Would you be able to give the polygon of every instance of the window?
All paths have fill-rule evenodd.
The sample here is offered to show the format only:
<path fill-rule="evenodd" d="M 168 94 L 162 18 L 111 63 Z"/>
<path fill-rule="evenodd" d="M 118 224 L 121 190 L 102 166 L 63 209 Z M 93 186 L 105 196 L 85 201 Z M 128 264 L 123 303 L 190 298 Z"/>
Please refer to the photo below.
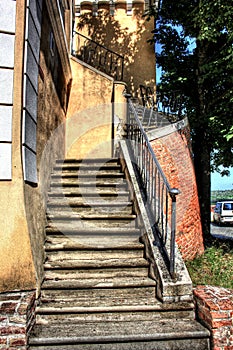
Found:
<path fill-rule="evenodd" d="M 223 210 L 233 210 L 233 203 L 224 203 L 223 208 Z"/>

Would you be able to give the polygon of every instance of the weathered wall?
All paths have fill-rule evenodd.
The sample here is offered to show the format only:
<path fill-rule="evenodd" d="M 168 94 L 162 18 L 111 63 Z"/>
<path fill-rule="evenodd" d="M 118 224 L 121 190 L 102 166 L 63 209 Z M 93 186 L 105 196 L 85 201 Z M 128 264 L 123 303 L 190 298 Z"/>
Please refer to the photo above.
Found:
<path fill-rule="evenodd" d="M 43 276 L 43 252 L 45 217 L 45 204 L 50 178 L 50 171 L 56 158 L 64 157 L 65 151 L 65 116 L 67 107 L 71 77 L 71 70 L 69 60 L 68 46 L 65 37 L 60 13 L 56 2 L 52 3 L 47 0 L 43 0 L 42 30 L 40 39 L 33 37 L 27 24 L 27 17 L 33 23 L 40 19 L 42 14 L 35 9 L 41 9 L 42 2 L 18 0 L 12 2 L 16 4 L 15 27 L 15 46 L 13 91 L 8 92 L 12 95 L 12 157 L 10 166 L 12 181 L 2 180 L 0 184 L 0 232 L 1 236 L 0 245 L 0 292 L 18 290 L 32 290 L 40 287 L 40 282 Z M 40 62 L 31 59 L 32 51 L 26 54 L 24 49 L 33 46 L 34 39 L 41 41 Z M 36 163 L 22 157 L 26 142 L 29 148 L 32 143 L 36 148 Z M 39 179 L 38 183 L 29 181 L 23 170 L 26 170 L 25 165 L 36 174 L 35 179 Z M 38 91 L 32 83 L 30 90 L 25 82 L 34 79 L 37 83 L 38 67 L 40 74 L 38 80 Z M 30 123 L 26 124 L 25 111 L 36 115 L 36 121 L 30 116 Z M 27 66 L 26 74 L 23 69 Z M 33 105 L 38 109 L 36 113 Z M 29 17 L 25 16 L 29 13 Z"/>
<path fill-rule="evenodd" d="M 0 190 L 1 194 L 0 199 L 0 232 L 1 236 L 0 245 L 0 291 L 19 289 L 33 289 L 36 285 L 36 279 L 34 265 L 31 251 L 29 235 L 25 212 L 24 197 L 23 178 L 21 158 L 21 118 L 22 96 L 22 82 L 23 60 L 24 28 L 25 18 L 25 0 L 18 0 L 16 3 L 16 21 L 15 44 L 14 69 L 14 91 L 10 91 L 13 96 L 12 129 L 12 159 L 11 163 L 12 175 L 12 181 L 4 181 L 0 182 Z"/>
<path fill-rule="evenodd" d="M 193 164 L 190 152 L 190 146 L 189 142 L 190 138 L 188 125 L 179 131 L 173 130 L 174 131 L 158 138 L 150 139 L 153 149 L 171 186 L 179 189 L 181 192 L 177 197 L 177 232 L 176 241 L 180 249 L 182 255 L 185 260 L 192 259 L 198 254 L 202 254 L 204 249 L 203 244 L 202 230 L 200 218 L 200 214 L 197 189 Z"/>
<path fill-rule="evenodd" d="M 76 18 L 76 30 L 80 32 L 117 53 L 124 56 L 124 76 L 123 81 L 126 82 L 129 90 L 134 96 L 137 96 L 140 84 L 154 86 L 155 82 L 155 62 L 154 45 L 151 45 L 146 41 L 152 37 L 151 32 L 154 28 L 153 20 L 147 21 L 141 16 L 144 12 L 144 1 L 133 1 L 131 13 L 127 12 L 126 5 L 126 1 L 116 1 L 114 16 L 109 15 L 109 2 L 99 2 L 98 16 L 92 16 L 92 7 L 90 2 L 84 1 L 81 5 L 81 15 Z"/>
<path fill-rule="evenodd" d="M 44 2 L 42 17 L 42 26 L 40 52 L 40 67 L 38 81 L 38 96 L 37 135 L 37 171 L 39 182 L 36 188 L 26 183 L 24 187 L 25 197 L 25 205 L 34 262 L 36 268 L 38 288 L 43 277 L 44 246 L 44 232 L 46 223 L 46 219 L 45 215 L 46 211 L 47 195 L 50 183 L 50 176 L 56 159 L 63 159 L 65 155 L 65 125 L 67 104 L 71 74 L 69 62 L 61 61 L 61 56 L 58 46 L 59 44 L 56 39 L 56 34 L 51 22 L 51 17 Z M 52 51 L 49 41 L 52 32 L 54 40 Z M 63 46 L 60 50 L 67 50 Z"/>
<path fill-rule="evenodd" d="M 113 79 L 101 74 L 72 57 L 71 61 L 73 82 L 72 83 L 71 91 L 67 115 L 66 132 L 66 152 L 68 158 L 74 158 L 111 157 L 112 151 L 112 111 Z"/>

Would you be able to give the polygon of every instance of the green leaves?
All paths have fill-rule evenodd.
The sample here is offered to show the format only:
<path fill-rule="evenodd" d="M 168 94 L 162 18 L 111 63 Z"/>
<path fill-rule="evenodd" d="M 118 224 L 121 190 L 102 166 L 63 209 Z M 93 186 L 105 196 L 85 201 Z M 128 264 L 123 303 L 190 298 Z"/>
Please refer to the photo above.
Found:
<path fill-rule="evenodd" d="M 161 52 L 157 54 L 157 63 L 163 70 L 160 87 L 170 91 L 179 90 L 186 96 L 186 108 L 194 137 L 193 142 L 198 142 L 199 130 L 205 127 L 208 137 L 204 142 L 210 153 L 217 149 L 223 163 L 229 164 L 229 152 L 232 148 L 233 138 L 232 116 L 233 106 L 233 16 L 232 5 L 227 0 L 163 0 L 162 8 L 157 21 L 157 26 L 154 34 L 156 42 L 160 44 Z M 190 40 L 197 44 L 190 49 Z M 233 165 L 233 157 L 231 157 L 231 165 Z M 219 156 L 217 162 L 218 166 L 220 162 Z M 196 156 L 201 157 L 201 153 Z"/>

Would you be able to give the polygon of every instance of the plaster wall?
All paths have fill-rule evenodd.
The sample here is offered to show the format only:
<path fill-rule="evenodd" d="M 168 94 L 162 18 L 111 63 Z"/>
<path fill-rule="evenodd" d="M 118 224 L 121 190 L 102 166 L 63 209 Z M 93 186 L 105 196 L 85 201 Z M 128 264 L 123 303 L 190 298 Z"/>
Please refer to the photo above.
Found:
<path fill-rule="evenodd" d="M 46 219 L 46 213 L 47 197 L 50 186 L 51 176 L 52 170 L 57 159 L 64 159 L 65 153 L 65 131 L 66 113 L 69 91 L 69 86 L 71 75 L 69 62 L 61 61 L 61 56 L 58 49 L 58 45 L 47 7 L 44 5 L 42 15 L 42 26 L 40 50 L 38 85 L 37 122 L 37 164 L 38 186 L 34 187 L 29 184 L 25 183 L 24 188 L 24 196 L 26 214 L 30 235 L 31 246 L 37 277 L 37 286 L 40 287 L 43 276 L 44 246 Z M 50 39 L 52 32 L 54 38 L 53 51 L 50 48 Z M 67 50 L 64 47 L 59 50 Z"/>
<path fill-rule="evenodd" d="M 143 1 L 138 2 L 134 1 L 132 5 L 132 11 L 129 13 L 126 8 L 126 1 L 116 1 L 114 16 L 109 15 L 109 2 L 100 2 L 97 16 L 92 16 L 92 8 L 90 2 L 81 3 L 81 9 L 80 16 L 76 17 L 76 30 L 80 32 L 117 53 L 124 56 L 124 74 L 123 81 L 127 84 L 129 92 L 132 93 L 133 97 L 137 97 L 139 93 L 139 85 L 151 86 L 155 86 L 155 60 L 154 45 L 149 44 L 147 40 L 152 38 L 151 32 L 154 28 L 153 20 L 147 21 L 142 17 L 145 5 Z"/>
<path fill-rule="evenodd" d="M 12 171 L 12 181 L 0 181 L 0 190 L 1 194 L 0 199 L 0 232 L 1 236 L 0 245 L 0 291 L 27 289 L 33 289 L 36 285 L 36 277 L 34 264 L 32 256 L 28 229 L 25 210 L 23 177 L 21 157 L 21 118 L 22 96 L 23 47 L 24 43 L 25 0 L 17 0 L 16 5 L 16 20 L 15 44 L 14 69 L 14 78 L 13 85 L 14 89 L 13 96 L 12 129 L 12 161 L 11 165 Z"/>
<path fill-rule="evenodd" d="M 112 153 L 112 109 L 113 87 L 113 79 L 106 75 L 102 74 L 91 67 L 71 57 L 72 76 L 73 78 L 67 115 L 66 130 L 66 152 L 67 158 L 82 158 L 111 157 Z"/>
<path fill-rule="evenodd" d="M 24 54 L 25 50 L 26 0 L 17 0 L 16 7 L 14 74 L 13 89 L 11 93 L 13 97 L 12 126 L 12 158 L 11 162 L 12 176 L 12 181 L 0 181 L 0 233 L 1 237 L 0 244 L 0 292 L 19 290 L 30 290 L 38 288 L 43 277 L 43 254 L 46 202 L 50 181 L 50 174 L 56 158 L 63 158 L 65 153 L 65 118 L 68 101 L 71 76 L 71 71 L 67 49 L 66 37 L 60 37 L 64 32 L 59 15 L 59 10 L 49 1 L 43 0 L 42 29 L 40 40 L 40 50 L 38 84 L 36 141 L 36 172 L 38 183 L 27 183 L 23 173 L 22 152 L 23 118 L 23 110 L 25 101 L 23 80 L 24 65 L 25 59 Z M 51 52 L 51 32 L 54 39 Z M 35 5 L 36 1 L 31 1 L 30 5 Z M 28 128 L 28 137 L 32 135 Z M 48 3 L 50 7 L 50 13 L 47 7 Z"/>

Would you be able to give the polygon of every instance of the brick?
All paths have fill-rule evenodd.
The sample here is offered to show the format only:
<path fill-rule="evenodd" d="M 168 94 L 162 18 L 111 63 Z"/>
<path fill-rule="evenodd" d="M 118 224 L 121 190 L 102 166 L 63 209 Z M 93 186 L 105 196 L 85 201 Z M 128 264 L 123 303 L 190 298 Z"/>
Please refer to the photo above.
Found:
<path fill-rule="evenodd" d="M 212 320 L 212 323 L 211 321 L 212 328 L 228 327 L 231 327 L 232 325 L 232 321 L 229 319 L 225 320 Z"/>
<path fill-rule="evenodd" d="M 10 326 L 6 326 L 4 327 L 0 327 L 0 335 L 4 335 L 19 334 L 24 334 L 26 332 L 25 327 Z"/>
<path fill-rule="evenodd" d="M 20 315 L 22 316 L 16 315 L 12 316 L 9 317 L 9 322 L 19 324 L 26 324 L 26 315 Z"/>
<path fill-rule="evenodd" d="M 10 339 L 10 346 L 22 346 L 26 345 L 26 341 L 25 337 L 23 338 L 14 338 Z"/>
<path fill-rule="evenodd" d="M 225 319 L 229 318 L 229 314 L 227 312 L 223 312 L 219 311 L 220 312 L 211 312 L 211 315 L 213 319 Z"/>
<path fill-rule="evenodd" d="M 5 302 L 1 304 L 0 309 L 0 314 L 12 314 L 14 313 L 16 309 L 18 304 L 15 302 Z"/>

